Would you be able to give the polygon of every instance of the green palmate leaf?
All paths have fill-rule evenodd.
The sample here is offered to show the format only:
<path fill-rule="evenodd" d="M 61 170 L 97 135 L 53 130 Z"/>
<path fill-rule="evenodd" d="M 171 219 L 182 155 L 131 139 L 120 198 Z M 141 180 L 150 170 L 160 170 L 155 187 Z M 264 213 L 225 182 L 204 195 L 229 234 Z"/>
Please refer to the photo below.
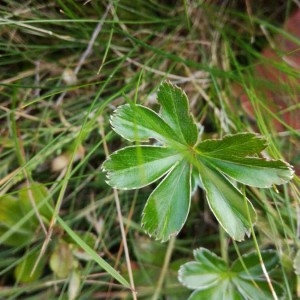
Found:
<path fill-rule="evenodd" d="M 216 300 L 221 299 L 228 300 L 257 299 L 261 300 L 266 299 L 273 299 L 269 285 L 266 280 L 260 264 L 258 255 L 254 253 L 244 255 L 233 263 L 230 268 L 224 260 L 208 250 L 203 248 L 194 250 L 195 261 L 189 262 L 181 266 L 178 272 L 178 278 L 181 283 L 187 287 L 195 290 L 191 295 L 188 300 L 212 299 Z M 274 251 L 262 251 L 261 253 L 265 267 L 269 273 L 277 266 L 278 258 Z M 278 295 L 283 295 L 283 288 L 275 282 L 271 283 Z"/>
<path fill-rule="evenodd" d="M 202 290 L 207 289 L 214 286 L 218 286 L 222 281 L 222 277 L 219 275 L 223 274 L 227 275 L 228 269 L 227 265 L 224 260 L 208 250 L 204 248 L 200 248 L 193 251 L 196 261 L 189 262 L 181 266 L 178 272 L 179 279 L 182 284 L 191 289 L 198 289 Z"/>
<path fill-rule="evenodd" d="M 193 189 L 199 184 L 206 192 L 206 197 L 212 211 L 225 230 L 236 240 L 243 240 L 245 235 L 249 233 L 256 217 L 255 212 L 251 204 L 233 184 L 233 180 L 246 184 L 258 187 L 269 187 L 275 184 L 282 184 L 291 179 L 293 172 L 292 167 L 281 161 L 259 159 L 260 152 L 266 148 L 266 139 L 252 133 L 243 133 L 226 136 L 222 139 L 198 142 L 198 131 L 197 126 L 189 110 L 188 100 L 184 92 L 170 83 L 165 82 L 161 84 L 157 94 L 159 103 L 161 107 L 159 114 L 148 108 L 132 103 L 120 107 L 116 110 L 111 118 L 113 129 L 127 140 L 140 142 L 155 138 L 162 146 L 148 146 L 142 145 L 125 148 L 114 153 L 104 162 L 103 167 L 107 172 L 108 182 L 111 186 L 122 189 L 133 189 L 142 187 L 166 176 L 150 196 L 144 209 L 142 222 L 147 232 L 158 239 L 167 240 L 169 236 L 178 233 L 186 219 L 190 204 L 191 184 Z"/>
<path fill-rule="evenodd" d="M 245 234 L 249 235 L 251 226 L 255 222 L 256 216 L 254 209 L 250 202 L 246 199 L 244 200 L 243 196 L 239 190 L 223 175 L 215 169 L 211 168 L 204 159 L 199 159 L 200 166 L 199 167 L 199 172 L 203 186 L 206 192 L 207 200 L 212 211 L 219 222 L 228 234 L 236 240 L 240 241 L 244 239 Z M 248 215 L 249 210 L 250 220 Z"/>
<path fill-rule="evenodd" d="M 133 146 L 131 147 L 127 147 L 113 153 L 108 160 L 106 160 L 102 167 L 107 171 L 108 184 L 116 188 L 123 189 L 133 189 L 142 187 L 151 183 L 157 180 L 168 172 L 182 157 L 179 153 L 172 149 L 163 147 L 145 146 Z"/>
<path fill-rule="evenodd" d="M 181 266 L 178 272 L 178 279 L 182 284 L 190 289 L 194 289 L 195 290 L 187 300 L 213 299 L 215 300 L 224 299 L 243 299 L 236 296 L 236 292 L 232 284 L 229 269 L 225 261 L 210 251 L 204 248 L 201 248 L 194 250 L 195 261 L 189 262 Z"/>
<path fill-rule="evenodd" d="M 179 232 L 186 220 L 190 206 L 191 186 L 191 166 L 187 162 L 183 160 L 174 167 L 174 168 L 150 195 L 143 212 L 142 224 L 148 234 L 153 235 L 158 239 L 164 241 L 168 240 L 171 235 L 175 235 Z"/>
<path fill-rule="evenodd" d="M 176 134 L 169 126 L 157 113 L 152 110 L 140 105 L 130 104 L 132 105 L 127 104 L 119 107 L 114 113 L 111 118 L 111 122 L 113 130 L 124 138 L 130 141 L 146 141 L 150 139 L 150 138 L 154 138 L 163 143 L 165 143 L 169 140 L 176 139 Z"/>
<path fill-rule="evenodd" d="M 192 116 L 189 111 L 189 106 L 187 97 L 185 93 L 179 88 L 175 86 L 170 83 L 164 82 L 160 87 L 157 95 L 158 97 L 158 101 L 161 105 L 161 110 L 160 112 L 161 116 L 166 122 L 176 133 L 176 139 L 182 143 L 187 144 L 193 146 L 197 142 L 198 136 L 198 130 L 194 120 Z"/>

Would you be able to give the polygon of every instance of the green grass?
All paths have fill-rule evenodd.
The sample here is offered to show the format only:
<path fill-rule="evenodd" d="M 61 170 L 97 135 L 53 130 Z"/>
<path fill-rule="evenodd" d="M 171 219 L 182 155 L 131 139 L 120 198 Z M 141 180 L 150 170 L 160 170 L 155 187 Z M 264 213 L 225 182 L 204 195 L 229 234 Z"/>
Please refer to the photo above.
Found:
<path fill-rule="evenodd" d="M 261 50 L 270 43 L 260 26 L 264 27 L 271 38 L 283 31 L 281 24 L 294 6 L 290 0 L 271 13 L 274 3 L 252 7 L 252 17 L 246 8 L 231 1 L 217 7 L 212 4 L 201 5 L 199 1 L 163 1 L 111 1 L 111 6 L 100 1 L 69 1 L 30 2 L 28 6 L 21 1 L 4 1 L 0 6 L 1 35 L 0 40 L 1 62 L 0 103 L 1 137 L 0 194 L 15 196 L 19 190 L 31 188 L 33 182 L 39 182 L 50 191 L 48 196 L 39 200 L 51 210 L 53 218 L 39 220 L 33 208 L 7 228 L 0 225 L 0 276 L 1 280 L 0 299 L 71 299 L 69 286 L 77 287 L 76 280 L 71 281 L 71 273 L 79 280 L 78 299 L 134 299 L 135 295 L 129 287 L 135 287 L 139 299 L 186 299 L 191 292 L 177 282 L 178 267 L 193 257 L 192 249 L 205 247 L 230 261 L 245 253 L 257 250 L 253 236 L 241 243 L 233 243 L 218 226 L 205 201 L 201 188 L 193 196 L 191 210 L 186 224 L 177 238 L 168 243 L 162 244 L 147 237 L 140 226 L 141 212 L 152 187 L 136 191 L 113 191 L 105 182 L 105 176 L 100 168 L 107 155 L 124 146 L 124 142 L 111 129 L 109 118 L 113 110 L 130 99 L 149 107 L 156 109 L 155 93 L 162 80 L 169 79 L 187 92 L 193 113 L 204 126 L 206 138 L 222 137 L 226 134 L 244 131 L 256 131 L 267 137 L 270 144 L 267 155 L 276 159 L 281 158 L 299 167 L 299 131 L 286 122 L 279 110 L 271 111 L 269 97 L 261 93 L 261 85 L 279 89 L 268 81 L 262 82 L 253 75 L 253 67 L 262 63 Z M 287 299 L 296 299 L 298 279 L 293 270 L 293 262 L 298 249 L 297 214 L 300 193 L 299 179 L 296 175 L 290 184 L 269 190 L 248 187 L 245 192 L 257 210 L 259 216 L 254 232 L 260 250 L 277 249 L 281 263 L 275 273 L 269 275 L 284 286 Z M 35 248 L 46 261 L 40 277 L 25 283 L 15 281 L 14 268 Z M 59 278 L 48 265 L 55 248 L 62 240 L 69 245 L 66 253 L 73 258 L 67 278 Z M 30 219 L 38 224 L 27 243 L 10 245 L 6 241 Z M 253 108 L 253 122 L 244 111 L 238 98 L 234 94 L 233 85 L 241 85 L 248 95 Z M 288 82 L 281 87 L 290 100 L 287 109 L 294 111 L 299 108 L 299 90 Z M 291 83 L 299 75 L 284 60 L 273 66 L 288 75 Z M 53 161 L 63 154 L 67 161 L 66 167 L 53 172 Z M 72 75 L 76 69 L 76 80 L 69 86 L 64 78 L 67 69 Z M 274 119 L 281 123 L 281 131 L 274 129 Z M 63 246 L 57 260 L 64 262 Z M 48 235 L 41 230 L 41 222 L 45 225 Z M 290 39 L 299 44 L 298 40 L 284 33 Z M 14 216 L 5 215 L 12 223 Z M 4 218 L 0 208 L 0 224 Z M 84 55 L 89 46 L 91 51 Z M 53 199 L 53 207 L 48 199 Z"/>

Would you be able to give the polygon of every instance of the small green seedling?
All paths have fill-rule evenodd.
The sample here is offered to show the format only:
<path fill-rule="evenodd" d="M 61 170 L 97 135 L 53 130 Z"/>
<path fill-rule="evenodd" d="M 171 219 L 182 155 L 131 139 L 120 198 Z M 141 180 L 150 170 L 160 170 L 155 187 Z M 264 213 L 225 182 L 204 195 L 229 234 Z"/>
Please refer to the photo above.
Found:
<path fill-rule="evenodd" d="M 255 210 L 249 200 L 245 198 L 234 182 L 239 182 L 243 184 L 263 188 L 268 188 L 275 184 L 283 184 L 290 180 L 293 175 L 292 166 L 280 160 L 267 160 L 259 156 L 260 152 L 266 148 L 267 144 L 264 138 L 253 133 L 240 133 L 226 136 L 222 139 L 208 140 L 201 141 L 201 132 L 189 110 L 187 95 L 179 88 L 167 82 L 161 84 L 156 97 L 161 107 L 159 114 L 144 106 L 133 103 L 126 104 L 117 108 L 111 118 L 111 123 L 114 131 L 129 141 L 135 141 L 136 145 L 126 147 L 113 153 L 103 164 L 103 169 L 107 172 L 108 184 L 117 189 L 138 189 L 161 179 L 160 183 L 150 195 L 145 206 L 142 216 L 142 225 L 147 233 L 159 240 L 166 241 L 173 235 L 177 235 L 186 221 L 190 206 L 191 192 L 195 174 L 206 193 L 206 197 L 210 208 L 221 225 L 232 238 L 239 241 L 244 239 L 245 234 L 249 235 L 251 227 L 254 223 L 256 218 Z M 142 144 L 154 138 L 158 143 L 151 145 Z"/>
<path fill-rule="evenodd" d="M 258 255 L 255 253 L 244 255 L 233 262 L 230 267 L 222 258 L 204 248 L 194 250 L 195 261 L 188 262 L 181 266 L 178 273 L 178 278 L 181 283 L 190 289 L 195 290 L 187 300 L 214 299 L 233 299 L 237 300 L 250 299 L 262 300 L 269 299 L 274 299 L 273 294 L 283 296 L 283 290 L 282 286 L 275 282 L 271 282 L 273 292 L 271 291 L 270 286 L 264 275 Z M 264 262 L 264 266 L 269 274 L 278 266 L 279 260 L 276 251 L 268 250 L 261 252 L 262 258 Z"/>

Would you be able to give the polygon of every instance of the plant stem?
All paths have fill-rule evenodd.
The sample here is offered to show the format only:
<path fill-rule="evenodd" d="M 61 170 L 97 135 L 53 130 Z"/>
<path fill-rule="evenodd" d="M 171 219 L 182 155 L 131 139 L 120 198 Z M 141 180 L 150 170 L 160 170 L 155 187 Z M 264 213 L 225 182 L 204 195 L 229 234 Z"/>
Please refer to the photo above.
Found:
<path fill-rule="evenodd" d="M 166 253 L 163 266 L 162 267 L 162 268 L 158 281 L 152 300 L 157 300 L 160 295 L 163 283 L 167 272 L 169 263 L 171 258 L 175 243 L 176 237 L 174 236 L 173 235 L 170 239 Z"/>
<path fill-rule="evenodd" d="M 130 259 L 128 247 L 124 225 L 121 209 L 118 193 L 116 189 L 113 189 L 113 190 L 117 212 L 118 219 L 122 238 L 122 240 L 124 248 L 124 252 L 127 266 L 129 279 L 132 293 L 133 300 L 137 300 L 137 296 L 135 288 L 133 276 Z M 104 128 L 102 122 L 100 122 L 100 133 L 103 139 L 103 146 L 106 157 L 110 156 L 109 155 L 108 147 L 107 146 L 105 133 Z"/>
<path fill-rule="evenodd" d="M 274 300 L 278 300 L 278 297 L 275 291 L 268 273 L 265 267 L 261 253 L 259 247 L 256 237 L 253 227 L 252 225 L 251 228 L 251 232 L 253 239 L 254 243 L 257 253 L 260 263 L 262 270 L 268 284 Z M 245 202 L 245 205 L 246 207 L 249 220 L 251 219 L 250 214 L 249 208 L 247 202 L 245 191 L 245 187 L 243 185 L 243 194 Z"/>
<path fill-rule="evenodd" d="M 228 245 L 226 235 L 224 230 L 220 225 L 219 227 L 220 244 L 220 246 L 221 256 L 226 263 L 228 263 Z"/>

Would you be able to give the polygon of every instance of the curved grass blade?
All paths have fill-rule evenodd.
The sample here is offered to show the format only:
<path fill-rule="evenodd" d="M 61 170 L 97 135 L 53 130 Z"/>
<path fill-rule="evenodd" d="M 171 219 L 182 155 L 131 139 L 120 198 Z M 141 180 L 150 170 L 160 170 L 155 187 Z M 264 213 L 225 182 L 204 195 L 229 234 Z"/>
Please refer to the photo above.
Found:
<path fill-rule="evenodd" d="M 240 277 L 246 280 L 261 280 L 264 276 L 259 257 L 256 252 L 252 252 L 244 255 L 242 257 L 235 260 L 231 267 L 232 271 L 239 274 Z M 274 250 L 261 250 L 261 254 L 263 262 L 265 268 L 268 273 L 272 271 L 275 267 L 279 265 L 279 258 L 277 252 Z M 245 270 L 245 266 L 247 267 Z"/>
<path fill-rule="evenodd" d="M 235 285 L 237 290 L 239 291 L 240 295 L 242 295 L 243 299 L 252 299 L 259 300 L 274 299 L 274 298 L 269 288 L 269 284 L 264 280 L 256 280 L 254 286 L 253 282 L 238 277 L 232 279 L 233 284 Z M 272 285 L 275 289 L 277 295 L 283 295 L 283 289 L 281 285 L 275 282 L 272 282 Z M 281 297 L 278 299 L 287 299 Z"/>
<path fill-rule="evenodd" d="M 78 235 L 69 227 L 65 221 L 58 216 L 57 219 L 60 224 L 62 227 L 66 232 L 74 241 L 74 242 L 88 254 L 89 254 L 94 261 L 107 272 L 115 279 L 125 287 L 130 289 L 130 285 L 124 277 L 117 271 L 111 266 L 94 250 Z"/>

